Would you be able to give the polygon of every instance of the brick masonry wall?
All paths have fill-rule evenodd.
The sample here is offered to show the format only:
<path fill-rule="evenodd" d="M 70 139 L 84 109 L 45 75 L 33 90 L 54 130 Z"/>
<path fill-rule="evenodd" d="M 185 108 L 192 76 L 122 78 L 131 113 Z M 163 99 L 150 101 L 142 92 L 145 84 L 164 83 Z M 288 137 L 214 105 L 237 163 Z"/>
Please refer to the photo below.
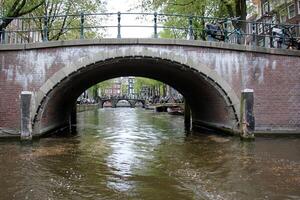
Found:
<path fill-rule="evenodd" d="M 271 130 L 296 131 L 300 132 L 300 64 L 298 56 L 275 55 L 263 53 L 237 51 L 227 49 L 192 46 L 159 44 L 125 45 L 108 45 L 99 43 L 98 45 L 68 46 L 63 47 L 8 51 L 2 48 L 0 54 L 0 127 L 11 129 L 19 129 L 20 124 L 19 95 L 22 90 L 38 91 L 41 86 L 56 72 L 65 66 L 74 65 L 87 58 L 93 59 L 98 55 L 113 51 L 116 53 L 120 52 L 120 56 L 130 48 L 135 48 L 139 51 L 146 51 L 157 52 L 157 58 L 160 54 L 167 53 L 171 53 L 175 56 L 184 56 L 187 60 L 192 59 L 201 66 L 206 66 L 223 78 L 230 86 L 235 93 L 239 96 L 242 89 L 247 88 L 253 88 L 255 100 L 254 107 L 254 112 L 256 120 L 256 129 L 259 131 Z M 220 113 L 227 113 L 223 109 Z M 43 118 L 47 118 L 46 114 Z"/>
<path fill-rule="evenodd" d="M 260 63 L 262 65 L 252 64 L 247 67 L 246 73 L 248 77 L 247 84 L 246 82 L 247 87 L 254 89 L 255 101 L 254 112 L 256 119 L 256 128 L 259 130 L 265 130 L 269 129 L 276 130 L 300 130 L 300 66 L 298 57 L 280 56 L 253 54 L 253 61 L 263 59 L 268 61 Z"/>

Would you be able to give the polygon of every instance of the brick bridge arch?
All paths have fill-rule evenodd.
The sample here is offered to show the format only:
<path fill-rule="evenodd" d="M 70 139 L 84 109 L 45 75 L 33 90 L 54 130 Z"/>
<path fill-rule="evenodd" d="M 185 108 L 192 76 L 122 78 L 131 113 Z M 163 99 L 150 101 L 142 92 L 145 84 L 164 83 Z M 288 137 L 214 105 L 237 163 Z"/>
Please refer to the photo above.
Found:
<path fill-rule="evenodd" d="M 14 45 L 0 45 L 0 136 L 19 135 L 21 121 L 20 98 L 21 91 L 31 91 L 33 95 L 29 118 L 30 125 L 26 120 L 27 127 L 33 127 L 36 135 L 49 131 L 67 123 L 73 102 L 82 91 L 96 83 L 111 78 L 128 75 L 143 76 L 163 81 L 177 89 L 185 96 L 192 108 L 194 125 L 204 123 L 233 130 L 240 119 L 239 115 L 241 91 L 247 88 L 254 89 L 254 100 L 253 111 L 255 118 L 255 133 L 259 132 L 270 133 L 276 132 L 285 133 L 300 133 L 300 101 L 299 97 L 300 93 L 299 85 L 300 75 L 300 51 L 296 51 L 280 49 L 271 49 L 222 43 L 179 40 L 149 39 L 102 39 L 100 40 L 86 40 L 64 41 Z"/>
<path fill-rule="evenodd" d="M 191 108 L 193 116 L 193 126 L 203 125 L 215 128 L 227 129 L 236 131 L 238 127 L 239 117 L 240 101 L 238 96 L 230 85 L 219 75 L 213 70 L 203 64 L 198 63 L 195 59 L 189 58 L 187 54 L 179 56 L 168 52 L 161 52 L 148 48 L 138 47 L 129 47 L 124 51 L 119 51 L 115 49 L 102 52 L 97 52 L 87 58 L 76 60 L 71 64 L 62 68 L 55 73 L 40 87 L 36 97 L 36 108 L 33 120 L 33 132 L 38 135 L 51 129 L 46 127 L 54 127 L 58 125 L 48 125 L 56 120 L 67 122 L 70 113 L 72 109 L 69 105 L 73 105 L 77 98 L 84 90 L 100 81 L 122 76 L 138 76 L 152 78 L 166 83 L 178 90 L 185 97 Z M 70 100 L 66 101 L 64 97 L 60 98 L 60 93 L 68 94 Z M 76 89 L 71 86 L 76 82 L 77 91 L 71 92 Z M 79 83 L 84 83 L 84 87 L 80 88 Z M 56 111 L 52 111 L 55 107 L 60 108 Z"/>

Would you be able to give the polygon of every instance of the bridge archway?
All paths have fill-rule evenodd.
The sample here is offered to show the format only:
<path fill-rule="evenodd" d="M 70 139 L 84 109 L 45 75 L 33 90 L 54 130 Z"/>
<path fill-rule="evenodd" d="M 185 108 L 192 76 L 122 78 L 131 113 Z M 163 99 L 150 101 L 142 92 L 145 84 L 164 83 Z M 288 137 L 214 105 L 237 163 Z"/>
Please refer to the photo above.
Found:
<path fill-rule="evenodd" d="M 123 102 L 121 101 L 125 102 L 124 101 L 127 102 L 131 108 L 132 106 L 133 108 L 132 102 L 131 102 L 127 99 L 117 99 L 116 102 L 116 107 L 121 107 L 119 106 L 120 102 Z"/>
<path fill-rule="evenodd" d="M 123 76 L 139 76 L 158 80 L 171 86 L 180 92 L 184 97 L 192 109 L 193 127 L 199 126 L 206 126 L 211 128 L 232 130 L 237 129 L 239 118 L 239 99 L 227 82 L 222 79 L 216 72 L 185 57 L 174 57 L 168 54 L 164 54 L 158 55 L 150 51 L 141 55 L 139 48 L 129 50 L 126 55 L 121 55 L 117 52 L 103 54 L 99 53 L 85 60 L 75 61 L 74 64 L 61 69 L 52 76 L 40 89 L 36 95 L 36 104 L 35 113 L 33 121 L 33 134 L 41 134 L 68 124 L 70 120 L 70 114 L 78 96 L 85 90 L 95 84 L 102 81 Z"/>
<path fill-rule="evenodd" d="M 138 103 L 139 104 L 142 104 L 142 106 L 144 109 L 146 105 L 144 104 L 146 104 L 145 100 L 137 100 L 135 101 L 133 106 L 136 107 Z"/>
<path fill-rule="evenodd" d="M 106 99 L 100 102 L 98 103 L 100 103 L 100 107 L 103 108 L 105 103 L 109 103 L 112 104 L 111 100 L 110 99 Z"/>

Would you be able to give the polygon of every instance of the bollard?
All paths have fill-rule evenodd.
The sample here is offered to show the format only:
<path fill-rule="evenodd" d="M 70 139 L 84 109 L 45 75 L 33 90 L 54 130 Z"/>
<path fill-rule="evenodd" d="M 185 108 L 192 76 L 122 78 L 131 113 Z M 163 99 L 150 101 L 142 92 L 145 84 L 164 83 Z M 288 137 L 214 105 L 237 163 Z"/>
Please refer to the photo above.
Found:
<path fill-rule="evenodd" d="M 252 89 L 245 89 L 241 92 L 241 96 L 240 123 L 240 136 L 244 141 L 244 139 L 249 140 L 254 139 L 255 121 L 255 120 L 253 112 L 254 98 L 254 93 Z"/>
<path fill-rule="evenodd" d="M 32 138 L 32 134 L 31 113 L 31 108 L 33 93 L 29 91 L 22 91 L 21 94 L 20 98 L 21 120 L 21 140 L 31 140 Z"/>

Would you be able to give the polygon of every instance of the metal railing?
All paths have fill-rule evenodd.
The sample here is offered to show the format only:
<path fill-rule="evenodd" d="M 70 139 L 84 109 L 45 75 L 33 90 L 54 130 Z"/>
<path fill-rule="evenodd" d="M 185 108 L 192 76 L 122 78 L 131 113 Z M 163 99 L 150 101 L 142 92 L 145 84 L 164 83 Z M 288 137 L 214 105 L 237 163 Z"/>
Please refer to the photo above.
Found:
<path fill-rule="evenodd" d="M 288 48 L 295 45 L 298 50 L 299 40 L 300 25 L 292 24 L 281 24 L 265 23 L 254 21 L 250 21 L 240 20 L 236 18 L 219 18 L 190 15 L 150 13 L 118 13 L 103 13 L 89 14 L 83 13 L 66 15 L 48 16 L 31 16 L 14 18 L 12 22 L 6 29 L 0 30 L 0 43 L 4 44 L 23 43 L 45 42 L 51 40 L 86 39 L 91 39 L 107 37 L 111 37 L 121 38 L 124 32 L 128 32 L 128 29 L 134 28 L 135 32 L 141 32 L 139 37 L 143 37 L 143 31 L 146 29 L 152 29 L 152 33 L 150 37 L 157 38 L 160 36 L 166 38 L 173 38 L 195 40 L 201 40 L 218 41 L 230 43 L 276 48 Z M 1 21 L 9 18 L 0 18 Z M 238 27 L 243 27 L 244 32 Z"/>

